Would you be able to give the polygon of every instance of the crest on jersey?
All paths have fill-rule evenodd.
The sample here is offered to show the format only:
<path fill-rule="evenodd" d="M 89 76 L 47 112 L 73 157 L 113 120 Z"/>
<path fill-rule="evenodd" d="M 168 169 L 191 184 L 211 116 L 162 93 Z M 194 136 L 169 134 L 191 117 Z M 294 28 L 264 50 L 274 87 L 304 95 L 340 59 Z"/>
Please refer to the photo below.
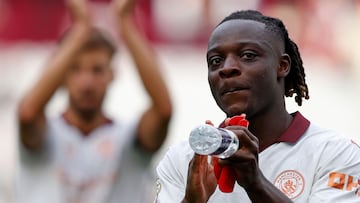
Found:
<path fill-rule="evenodd" d="M 287 170 L 282 172 L 275 178 L 274 185 L 281 191 L 291 199 L 295 199 L 297 197 L 302 194 L 303 191 L 305 186 L 305 182 L 303 177 L 298 171 L 292 170 Z"/>

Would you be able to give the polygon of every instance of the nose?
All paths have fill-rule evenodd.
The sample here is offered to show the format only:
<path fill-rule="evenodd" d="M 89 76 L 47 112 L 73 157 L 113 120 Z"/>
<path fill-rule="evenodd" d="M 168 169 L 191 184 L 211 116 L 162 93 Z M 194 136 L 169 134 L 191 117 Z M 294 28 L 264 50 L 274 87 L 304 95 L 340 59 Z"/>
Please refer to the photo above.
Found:
<path fill-rule="evenodd" d="M 219 73 L 220 77 L 225 78 L 229 77 L 233 77 L 241 74 L 239 63 L 236 57 L 237 56 L 232 55 L 228 55 L 225 60 L 224 63 L 223 67 L 220 69 Z"/>
<path fill-rule="evenodd" d="M 83 71 L 79 77 L 78 76 L 78 80 L 81 85 L 81 86 L 86 87 L 92 86 L 94 82 L 94 75 L 89 71 Z"/>

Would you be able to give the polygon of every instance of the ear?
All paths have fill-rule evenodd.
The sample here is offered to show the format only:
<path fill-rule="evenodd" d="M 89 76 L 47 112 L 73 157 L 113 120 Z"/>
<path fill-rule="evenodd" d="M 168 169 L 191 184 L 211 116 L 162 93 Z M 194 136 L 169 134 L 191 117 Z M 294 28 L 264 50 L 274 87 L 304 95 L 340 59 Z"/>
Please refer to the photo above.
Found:
<path fill-rule="evenodd" d="M 278 78 L 282 78 L 286 77 L 289 73 L 291 68 L 291 59 L 289 55 L 287 54 L 282 54 L 280 58 L 279 66 L 277 72 L 277 74 Z"/>

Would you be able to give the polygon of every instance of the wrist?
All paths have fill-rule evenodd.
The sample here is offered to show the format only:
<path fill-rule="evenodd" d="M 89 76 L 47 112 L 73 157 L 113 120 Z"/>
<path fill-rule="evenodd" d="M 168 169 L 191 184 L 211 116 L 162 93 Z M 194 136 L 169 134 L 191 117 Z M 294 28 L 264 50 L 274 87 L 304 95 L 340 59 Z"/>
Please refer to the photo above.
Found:
<path fill-rule="evenodd" d="M 258 177 L 255 181 L 251 182 L 252 183 L 244 186 L 241 186 L 246 190 L 248 194 L 257 194 L 263 190 L 265 186 L 266 179 L 261 173 L 260 177 Z"/>

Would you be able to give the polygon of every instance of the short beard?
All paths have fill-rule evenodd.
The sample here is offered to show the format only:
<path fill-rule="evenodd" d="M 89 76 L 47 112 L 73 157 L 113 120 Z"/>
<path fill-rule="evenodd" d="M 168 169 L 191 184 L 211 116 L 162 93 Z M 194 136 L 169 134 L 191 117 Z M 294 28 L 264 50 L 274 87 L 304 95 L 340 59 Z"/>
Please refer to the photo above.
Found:
<path fill-rule="evenodd" d="M 99 109 L 95 108 L 82 108 L 78 106 L 73 103 L 70 103 L 70 107 L 73 111 L 80 119 L 81 120 L 87 123 L 91 123 L 95 119 L 99 112 Z"/>
<path fill-rule="evenodd" d="M 75 110 L 77 114 L 81 119 L 82 120 L 88 123 L 89 123 L 95 119 L 98 112 L 97 110 L 93 109 L 85 109 L 75 108 Z"/>

